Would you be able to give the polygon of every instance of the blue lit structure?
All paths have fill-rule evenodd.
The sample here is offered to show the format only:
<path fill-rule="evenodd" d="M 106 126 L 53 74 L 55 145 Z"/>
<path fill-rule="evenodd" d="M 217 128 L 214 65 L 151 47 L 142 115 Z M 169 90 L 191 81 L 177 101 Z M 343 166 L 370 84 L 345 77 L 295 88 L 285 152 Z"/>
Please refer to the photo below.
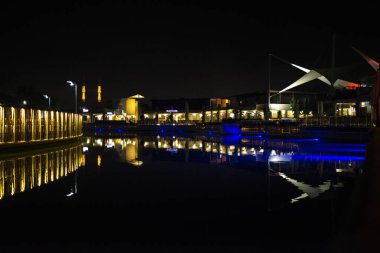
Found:
<path fill-rule="evenodd" d="M 222 124 L 222 132 L 223 134 L 234 135 L 241 135 L 241 128 L 240 124 L 227 123 L 223 123 L 225 124 Z"/>
<path fill-rule="evenodd" d="M 242 136 L 238 135 L 223 135 L 222 138 L 222 144 L 229 145 L 233 145 L 240 144 Z"/>

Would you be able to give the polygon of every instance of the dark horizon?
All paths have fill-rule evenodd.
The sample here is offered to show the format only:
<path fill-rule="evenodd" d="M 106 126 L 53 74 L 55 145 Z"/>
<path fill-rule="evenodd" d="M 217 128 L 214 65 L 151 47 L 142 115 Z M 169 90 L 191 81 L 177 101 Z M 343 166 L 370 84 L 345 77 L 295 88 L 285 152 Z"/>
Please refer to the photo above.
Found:
<path fill-rule="evenodd" d="M 54 103 L 59 101 L 68 107 L 72 104 L 65 99 L 74 93 L 65 80 L 72 80 L 79 84 L 86 83 L 88 89 L 95 89 L 99 81 L 103 84 L 104 101 L 114 98 L 126 97 L 138 93 L 150 98 L 179 98 L 220 97 L 265 90 L 267 86 L 267 54 L 272 53 L 309 68 L 325 68 L 331 66 L 331 40 L 333 32 L 337 33 L 336 56 L 336 66 L 364 63 L 350 47 L 355 46 L 378 61 L 380 57 L 379 37 L 376 33 L 376 11 L 369 5 L 345 6 L 344 11 L 324 6 L 301 12 L 283 4 L 275 8 L 271 2 L 262 8 L 237 2 L 232 5 L 225 3 L 196 2 L 178 3 L 174 1 L 147 1 L 123 1 L 57 2 L 53 5 L 42 3 L 29 3 L 25 5 L 7 4 L 1 12 L 3 46 L 0 85 L 8 90 L 21 86 L 30 86 L 51 96 Z M 276 90 L 289 84 L 301 76 L 302 72 L 273 60 L 272 87 Z M 360 74 L 365 75 L 372 74 L 369 67 L 368 72 Z M 95 93 L 91 99 L 96 100 Z"/>

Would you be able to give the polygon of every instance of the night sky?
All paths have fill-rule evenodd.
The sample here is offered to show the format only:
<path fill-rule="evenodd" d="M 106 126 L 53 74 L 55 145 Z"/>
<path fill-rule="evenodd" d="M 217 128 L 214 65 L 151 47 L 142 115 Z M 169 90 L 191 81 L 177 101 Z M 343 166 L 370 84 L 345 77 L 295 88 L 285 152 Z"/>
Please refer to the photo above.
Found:
<path fill-rule="evenodd" d="M 71 80 L 80 84 L 85 81 L 88 89 L 95 89 L 98 82 L 102 81 L 105 99 L 120 98 L 139 93 L 150 98 L 200 97 L 227 96 L 266 89 L 267 54 L 272 53 L 309 68 L 330 67 L 332 32 L 337 32 L 336 63 L 340 66 L 363 62 L 349 47 L 355 46 L 375 59 L 380 60 L 380 30 L 376 16 L 380 16 L 376 6 L 361 1 L 360 6 L 346 4 L 342 10 L 322 2 L 301 2 L 302 11 L 296 9 L 294 4 L 290 6 L 267 1 L 261 6 L 256 6 L 257 0 L 248 4 L 238 1 L 222 2 L 218 1 L 208 2 L 144 1 L 51 1 L 52 5 L 30 1 L 30 3 L 14 2 L 3 5 L 1 9 L 1 57 L 0 84 L 3 91 L 11 91 L 19 86 L 30 86 L 51 95 L 52 99 L 64 103 L 72 93 L 65 80 Z M 300 71 L 274 60 L 272 68 L 274 88 L 283 88 L 302 75 Z M 96 97 L 89 94 L 89 98 L 95 101 Z M 313 5 L 319 6 L 313 11 Z"/>

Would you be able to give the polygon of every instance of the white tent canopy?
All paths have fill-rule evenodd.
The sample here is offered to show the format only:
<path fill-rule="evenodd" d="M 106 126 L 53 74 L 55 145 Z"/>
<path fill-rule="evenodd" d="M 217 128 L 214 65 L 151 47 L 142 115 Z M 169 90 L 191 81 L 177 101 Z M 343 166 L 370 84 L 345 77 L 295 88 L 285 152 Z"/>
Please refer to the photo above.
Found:
<path fill-rule="evenodd" d="M 322 76 L 318 77 L 318 79 L 325 83 L 329 85 L 331 85 L 331 83 L 325 76 L 321 75 Z M 311 70 L 308 69 L 297 65 L 295 64 L 290 64 L 293 66 L 301 70 L 306 73 L 310 72 Z"/>
<path fill-rule="evenodd" d="M 330 81 L 324 76 L 317 71 L 308 69 L 281 59 L 281 60 L 286 62 L 293 66 L 293 67 L 297 68 L 306 73 L 306 74 L 285 88 L 280 91 L 276 94 L 272 95 L 271 97 L 279 94 L 283 92 L 301 85 L 316 79 L 318 79 L 323 82 L 329 85 L 332 85 Z M 380 68 L 379 63 L 372 59 L 355 48 L 353 48 L 358 54 L 364 58 L 371 67 L 376 71 Z M 347 87 L 349 85 L 354 83 L 340 79 L 338 79 L 334 82 L 333 87 L 339 89 L 343 89 Z"/>
<path fill-rule="evenodd" d="M 372 59 L 357 49 L 353 47 L 354 50 L 363 58 L 364 58 L 365 61 L 376 71 L 378 71 L 379 67 L 379 63 L 376 61 Z"/>
<path fill-rule="evenodd" d="M 310 71 L 296 81 L 290 85 L 278 92 L 277 94 L 271 96 L 274 96 L 279 94 L 290 89 L 294 88 L 303 84 L 319 78 L 319 77 L 323 77 L 322 75 L 314 70 L 312 70 Z"/>

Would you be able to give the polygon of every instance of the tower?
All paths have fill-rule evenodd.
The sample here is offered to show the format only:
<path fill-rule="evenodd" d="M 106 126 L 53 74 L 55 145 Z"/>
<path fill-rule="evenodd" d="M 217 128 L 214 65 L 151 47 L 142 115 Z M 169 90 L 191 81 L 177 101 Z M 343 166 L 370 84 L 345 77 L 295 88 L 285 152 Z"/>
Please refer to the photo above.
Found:
<path fill-rule="evenodd" d="M 97 99 L 98 103 L 101 103 L 102 99 L 102 93 L 101 95 L 102 91 L 101 84 L 99 84 L 97 90 L 97 95 L 98 93 Z"/>
<path fill-rule="evenodd" d="M 86 91 L 85 82 L 82 86 L 82 102 L 85 103 L 86 101 Z"/>

